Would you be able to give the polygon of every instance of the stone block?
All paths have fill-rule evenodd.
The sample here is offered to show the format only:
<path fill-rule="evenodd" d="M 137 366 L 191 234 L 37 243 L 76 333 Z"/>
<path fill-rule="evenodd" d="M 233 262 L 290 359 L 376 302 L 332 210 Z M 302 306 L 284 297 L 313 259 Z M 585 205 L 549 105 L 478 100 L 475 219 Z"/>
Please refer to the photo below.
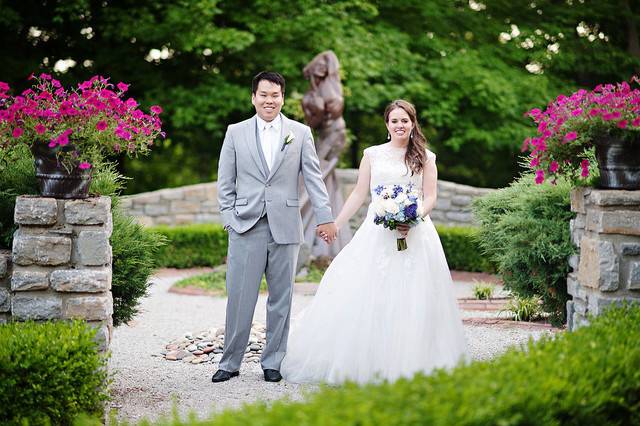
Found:
<path fill-rule="evenodd" d="M 622 243 L 620 246 L 620 250 L 622 255 L 627 256 L 639 256 L 640 254 L 640 243 Z"/>
<path fill-rule="evenodd" d="M 625 297 L 610 297 L 602 295 L 596 294 L 590 295 L 589 304 L 589 313 L 595 315 L 600 315 L 609 307 L 613 305 L 619 305 L 623 303 L 626 299 Z"/>
<path fill-rule="evenodd" d="M 451 198 L 451 204 L 455 206 L 466 206 L 470 204 L 473 199 L 471 196 L 467 195 L 456 195 Z"/>
<path fill-rule="evenodd" d="M 4 288 L 0 288 L 0 312 L 8 312 L 11 310 L 10 299 L 10 294 L 8 289 Z"/>
<path fill-rule="evenodd" d="M 573 303 L 575 303 L 571 300 L 568 300 L 566 303 L 567 322 L 567 326 L 568 330 L 572 330 L 573 328 L 573 322 L 574 312 L 575 314 Z"/>
<path fill-rule="evenodd" d="M 83 319 L 88 321 L 105 320 L 109 318 L 113 312 L 112 300 L 110 296 L 86 296 L 69 298 L 66 302 L 64 313 L 64 318 L 69 319 Z"/>
<path fill-rule="evenodd" d="M 436 205 L 435 205 L 434 209 L 443 211 L 451 209 L 451 203 L 452 205 L 451 199 L 441 198 L 443 197 L 438 197 L 436 201 Z"/>
<path fill-rule="evenodd" d="M 450 212 L 446 212 L 445 216 L 448 221 L 462 223 L 466 224 L 470 224 L 474 222 L 474 218 L 472 213 L 465 213 L 461 212 L 449 211 Z"/>
<path fill-rule="evenodd" d="M 132 196 L 130 198 L 136 206 L 142 206 L 148 204 L 155 204 L 160 202 L 161 198 L 160 193 L 163 191 L 154 191 L 152 192 L 144 193 Z"/>
<path fill-rule="evenodd" d="M 98 231 L 88 230 L 79 232 L 77 243 L 77 253 L 80 263 L 86 266 L 99 266 L 106 265 L 111 263 L 111 247 L 109 243 L 109 237 L 106 231 Z"/>
<path fill-rule="evenodd" d="M 107 350 L 111 340 L 111 330 L 108 324 L 101 322 L 100 323 L 90 324 L 98 329 L 94 338 L 94 339 L 98 344 L 98 350 L 102 352 Z"/>
<path fill-rule="evenodd" d="M 31 319 L 35 320 L 62 319 L 62 299 L 54 295 L 44 293 L 40 295 L 24 294 L 15 294 L 11 299 L 13 317 L 19 320 L 27 320 Z"/>
<path fill-rule="evenodd" d="M 183 200 L 184 198 L 184 194 L 181 188 L 177 188 L 173 189 L 166 189 L 159 191 L 160 199 L 165 200 L 173 201 L 174 200 Z"/>
<path fill-rule="evenodd" d="M 577 273 L 570 273 L 567 277 L 567 291 L 569 295 L 573 296 L 574 300 L 576 299 L 587 300 L 587 295 L 586 290 L 581 286 L 577 279 Z"/>
<path fill-rule="evenodd" d="M 568 262 L 573 271 L 577 271 L 578 270 L 579 260 L 579 256 L 574 254 L 569 257 Z"/>
<path fill-rule="evenodd" d="M 21 196 L 16 198 L 16 202 L 14 212 L 14 223 L 22 225 L 52 225 L 56 223 L 58 211 L 57 200 L 53 198 L 48 198 L 28 196 Z"/>
<path fill-rule="evenodd" d="M 217 214 L 203 213 L 199 214 L 195 214 L 195 223 L 220 223 L 221 221 L 220 216 Z"/>
<path fill-rule="evenodd" d="M 573 309 L 575 313 L 585 316 L 587 311 L 587 306 L 585 301 L 580 299 L 574 299 L 573 302 Z"/>
<path fill-rule="evenodd" d="M 158 216 L 153 219 L 155 225 L 173 225 L 174 223 L 174 218 L 171 216 Z"/>
<path fill-rule="evenodd" d="M 640 261 L 633 261 L 629 262 L 628 269 L 627 288 L 631 290 L 640 290 Z"/>
<path fill-rule="evenodd" d="M 48 274 L 45 272 L 24 270 L 13 271 L 11 282 L 11 289 L 16 292 L 20 291 L 39 290 L 46 290 L 49 286 L 49 281 Z"/>
<path fill-rule="evenodd" d="M 600 190 L 596 189 L 591 191 L 589 195 L 589 202 L 590 202 L 598 206 L 610 207 L 611 206 L 640 206 L 640 191 L 612 190 Z"/>
<path fill-rule="evenodd" d="M 585 187 L 577 187 L 572 189 L 570 193 L 570 197 L 571 211 L 581 214 L 586 214 L 585 203 L 585 197 L 591 192 L 591 188 Z"/>
<path fill-rule="evenodd" d="M 194 214 L 176 214 L 174 220 L 174 224 L 177 225 L 185 225 L 195 223 L 196 215 Z"/>
<path fill-rule="evenodd" d="M 200 185 L 193 185 L 195 186 L 190 186 L 183 189 L 184 199 L 190 201 L 195 201 L 199 202 L 207 199 L 205 189 Z"/>
<path fill-rule="evenodd" d="M 580 243 L 580 259 L 578 273 L 578 281 L 582 286 L 594 288 L 603 291 L 614 291 L 618 289 L 619 285 L 619 261 L 612 243 L 608 241 L 597 240 L 584 236 Z"/>
<path fill-rule="evenodd" d="M 69 262 L 71 257 L 71 239 L 67 237 L 41 236 L 31 236 L 18 234 L 14 237 L 13 244 L 13 262 L 17 265 L 26 266 L 35 264 L 45 266 L 55 266 L 64 264 Z"/>
<path fill-rule="evenodd" d="M 64 208 L 66 222 L 75 225 L 100 225 L 106 223 L 109 218 L 111 210 L 111 199 L 108 197 L 97 197 L 80 200 L 74 200 L 66 201 Z"/>
<path fill-rule="evenodd" d="M 121 197 L 119 201 L 119 206 L 124 210 L 128 210 L 132 208 L 133 206 L 133 199 L 130 197 Z"/>
<path fill-rule="evenodd" d="M 217 185 L 214 183 L 204 184 L 205 197 L 207 200 L 211 200 L 216 202 L 217 204 L 217 194 L 218 196 Z"/>
<path fill-rule="evenodd" d="M 586 229 L 595 232 L 607 234 L 637 235 L 640 236 L 640 211 L 626 210 L 605 211 L 595 210 L 589 210 L 587 214 L 587 223 Z"/>
<path fill-rule="evenodd" d="M 175 200 L 170 202 L 170 210 L 172 214 L 195 214 L 200 212 L 200 202 L 181 200 Z"/>
<path fill-rule="evenodd" d="M 9 251 L 0 251 L 0 279 L 5 278 L 8 274 L 10 269 L 11 263 L 11 252 Z"/>
<path fill-rule="evenodd" d="M 62 292 L 87 292 L 91 293 L 108 291 L 111 287 L 111 273 L 108 269 L 100 271 L 98 270 L 84 270 L 71 269 L 67 270 L 57 270 L 52 272 L 50 276 L 51 287 L 57 291 Z"/>
<path fill-rule="evenodd" d="M 169 205 L 167 204 L 148 204 L 144 206 L 144 212 L 146 215 L 153 216 L 157 216 L 169 214 Z"/>

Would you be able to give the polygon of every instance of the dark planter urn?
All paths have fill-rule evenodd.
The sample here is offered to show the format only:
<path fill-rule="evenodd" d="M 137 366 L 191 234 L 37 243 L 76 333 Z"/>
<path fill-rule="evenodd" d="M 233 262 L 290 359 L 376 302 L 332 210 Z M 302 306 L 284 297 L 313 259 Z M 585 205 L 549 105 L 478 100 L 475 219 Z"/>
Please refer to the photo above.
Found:
<path fill-rule="evenodd" d="M 90 170 L 81 170 L 77 166 L 70 172 L 66 170 L 62 163 L 58 161 L 54 150 L 48 147 L 47 143 L 37 142 L 32 145 L 31 151 L 34 157 L 36 176 L 39 186 L 41 196 L 62 199 L 80 199 L 87 198 L 91 181 L 91 174 Z"/>
<path fill-rule="evenodd" d="M 640 190 L 640 137 L 637 137 L 633 140 L 625 140 L 612 136 L 604 136 L 595 141 L 596 155 L 600 172 L 600 188 L 607 189 L 634 190 Z"/>

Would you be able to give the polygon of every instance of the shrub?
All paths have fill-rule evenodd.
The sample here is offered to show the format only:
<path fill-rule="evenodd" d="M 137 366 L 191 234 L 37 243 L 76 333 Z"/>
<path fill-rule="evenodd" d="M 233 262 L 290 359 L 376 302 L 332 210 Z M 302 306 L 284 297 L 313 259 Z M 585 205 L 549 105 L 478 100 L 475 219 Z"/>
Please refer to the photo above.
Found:
<path fill-rule="evenodd" d="M 479 300 L 484 300 L 491 299 L 494 291 L 494 287 L 492 284 L 480 282 L 474 285 L 473 290 L 474 297 Z"/>
<path fill-rule="evenodd" d="M 107 364 L 106 357 L 98 353 L 98 347 L 94 340 L 95 330 L 80 321 L 73 322 L 23 323 L 12 323 L 0 325 L 0 423 L 4 425 L 19 425 L 27 422 L 31 425 L 58 424 L 69 424 L 76 415 L 83 412 L 101 414 L 104 401 L 108 399 L 107 386 Z"/>
<path fill-rule="evenodd" d="M 158 260 L 158 266 L 164 267 L 187 268 L 199 266 L 214 266 L 223 263 L 226 256 L 228 241 L 226 232 L 220 224 L 198 224 L 184 226 L 172 227 L 164 226 L 152 227 L 151 229 L 167 238 L 168 244 L 162 247 L 157 254 Z"/>
<path fill-rule="evenodd" d="M 550 320 L 555 324 L 564 323 L 566 317 L 565 308 L 568 297 L 566 286 L 566 278 L 569 271 L 568 258 L 576 251 L 570 239 L 569 222 L 575 215 L 570 210 L 570 185 L 565 181 L 560 181 L 555 185 L 547 184 L 535 185 L 530 176 L 523 176 L 508 187 L 484 196 L 474 201 L 473 209 L 481 224 L 479 240 L 484 253 L 495 263 L 504 283 L 505 288 L 522 297 L 540 296 L 543 303 L 542 308 L 551 314 Z"/>
<path fill-rule="evenodd" d="M 525 350 L 511 349 L 496 359 L 459 366 L 449 373 L 441 370 L 427 377 L 419 374 L 409 380 L 361 386 L 350 384 L 336 388 L 323 387 L 319 392 L 308 395 L 305 402 L 284 401 L 249 403 L 238 410 L 228 410 L 207 420 L 179 420 L 154 422 L 158 425 L 223 426 L 257 424 L 264 426 L 311 425 L 449 425 L 465 426 L 488 425 L 537 425 L 541 426 L 572 425 L 630 425 L 640 423 L 640 345 L 640 307 L 627 305 L 608 310 L 586 327 L 529 343 Z"/>
<path fill-rule="evenodd" d="M 113 232 L 111 238 L 113 261 L 112 291 L 114 308 L 113 319 L 116 326 L 132 319 L 138 312 L 137 307 L 141 298 L 147 294 L 149 283 L 149 278 L 158 265 L 158 255 L 165 243 L 165 237 L 141 225 L 133 217 L 126 215 L 117 206 L 113 211 Z"/>
<path fill-rule="evenodd" d="M 477 239 L 479 229 L 475 227 L 451 226 L 442 226 L 438 225 L 437 229 L 450 269 L 457 270 L 475 272 L 491 272 L 495 271 L 495 267 L 489 259 L 482 255 Z"/>

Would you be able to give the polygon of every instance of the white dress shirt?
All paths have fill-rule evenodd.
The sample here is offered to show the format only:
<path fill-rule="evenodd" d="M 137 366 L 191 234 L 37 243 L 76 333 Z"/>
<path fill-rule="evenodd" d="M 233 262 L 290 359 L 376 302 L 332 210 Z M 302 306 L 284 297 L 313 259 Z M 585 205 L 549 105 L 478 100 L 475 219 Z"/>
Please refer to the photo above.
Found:
<path fill-rule="evenodd" d="M 271 170 L 273 164 L 279 148 L 282 122 L 281 116 L 279 114 L 275 119 L 268 123 L 257 115 L 257 123 L 260 140 L 265 160 L 266 160 L 269 170 Z"/>

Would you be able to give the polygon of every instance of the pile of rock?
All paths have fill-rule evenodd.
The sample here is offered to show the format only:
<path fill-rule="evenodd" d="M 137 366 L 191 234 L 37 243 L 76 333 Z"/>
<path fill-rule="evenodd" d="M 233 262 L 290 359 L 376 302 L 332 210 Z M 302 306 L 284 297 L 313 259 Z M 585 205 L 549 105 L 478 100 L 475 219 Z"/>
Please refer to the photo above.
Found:
<path fill-rule="evenodd" d="M 166 345 L 161 354 L 166 360 L 173 361 L 180 361 L 193 364 L 210 363 L 215 363 L 219 362 L 222 356 L 224 344 L 224 327 L 209 329 L 196 334 L 189 333 L 185 333 L 184 337 L 173 341 Z M 259 363 L 266 340 L 266 330 L 265 326 L 259 323 L 253 323 L 243 362 L 248 363 Z"/>

